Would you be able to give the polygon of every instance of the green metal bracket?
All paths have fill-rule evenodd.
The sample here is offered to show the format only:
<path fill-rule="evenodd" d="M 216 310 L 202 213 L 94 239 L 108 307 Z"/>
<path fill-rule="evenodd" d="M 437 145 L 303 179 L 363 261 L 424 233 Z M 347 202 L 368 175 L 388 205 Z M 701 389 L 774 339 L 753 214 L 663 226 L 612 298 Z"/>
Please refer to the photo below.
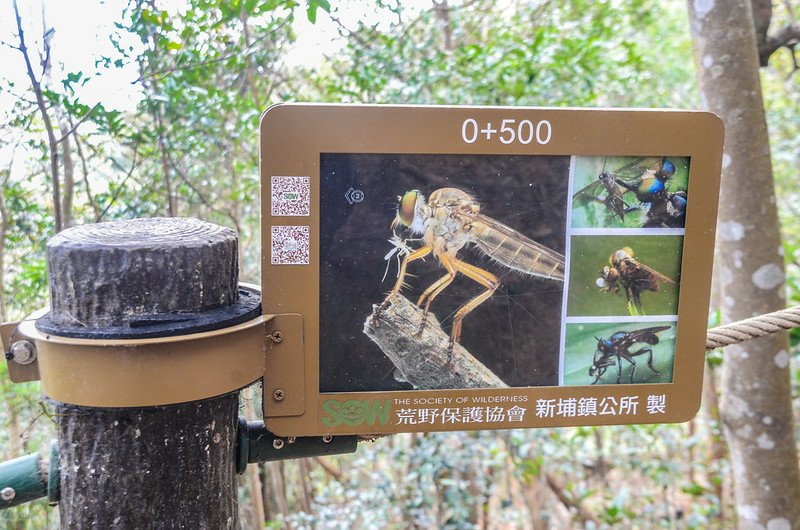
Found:
<path fill-rule="evenodd" d="M 237 471 L 240 475 L 245 471 L 247 464 L 310 457 L 352 453 L 356 451 L 358 442 L 357 436 L 283 438 L 272 434 L 261 421 L 248 422 L 243 418 L 239 418 L 237 437 Z M 38 453 L 26 455 L 0 464 L 0 510 L 12 507 L 44 497 L 53 505 L 58 503 L 60 495 L 59 480 L 59 458 L 57 442 L 52 441 L 48 458 Z"/>
<path fill-rule="evenodd" d="M 237 473 L 242 474 L 246 470 L 247 464 L 310 457 L 353 453 L 357 450 L 358 436 L 348 436 L 292 437 L 279 437 L 267 430 L 263 422 L 259 421 L 249 422 L 240 417 L 238 435 Z"/>
<path fill-rule="evenodd" d="M 44 458 L 38 453 L 26 455 L 0 464 L 0 509 L 8 508 L 47 496 L 51 504 L 58 502 L 59 493 L 58 488 L 58 450 L 57 445 L 54 441 L 51 446 L 49 458 Z"/>

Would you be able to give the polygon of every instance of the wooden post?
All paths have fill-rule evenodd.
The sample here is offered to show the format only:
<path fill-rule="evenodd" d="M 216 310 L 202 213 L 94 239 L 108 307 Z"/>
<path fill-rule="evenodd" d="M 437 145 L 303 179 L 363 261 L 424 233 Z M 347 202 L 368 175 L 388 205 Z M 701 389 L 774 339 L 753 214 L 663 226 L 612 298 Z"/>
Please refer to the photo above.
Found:
<path fill-rule="evenodd" d="M 60 511 L 62 528 L 198 528 L 225 529 L 239 527 L 235 466 L 236 455 L 238 392 L 186 404 L 134 409 L 102 409 L 56 403 L 60 460 Z M 170 313 L 193 313 L 234 304 L 238 295 L 237 235 L 234 231 L 193 219 L 155 218 L 80 226 L 64 231 L 49 241 L 47 251 L 53 322 L 73 329 L 77 327 L 96 329 L 123 325 L 129 318 Z"/>

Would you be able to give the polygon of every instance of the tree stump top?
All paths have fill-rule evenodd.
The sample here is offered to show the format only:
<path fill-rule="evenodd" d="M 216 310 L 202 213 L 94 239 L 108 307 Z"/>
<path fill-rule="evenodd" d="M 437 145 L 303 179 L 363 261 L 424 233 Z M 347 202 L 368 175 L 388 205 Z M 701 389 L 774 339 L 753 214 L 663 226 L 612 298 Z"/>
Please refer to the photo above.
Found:
<path fill-rule="evenodd" d="M 93 329 L 125 325 L 132 316 L 180 313 L 197 313 L 234 304 L 238 298 L 238 272 L 237 233 L 230 229 L 192 218 L 149 218 L 77 226 L 63 231 L 48 242 L 47 255 L 51 300 L 50 322 L 56 327 Z"/>
<path fill-rule="evenodd" d="M 192 218 L 164 217 L 155 217 L 81 225 L 64 230 L 49 240 L 47 246 L 54 247 L 85 250 L 89 249 L 112 248 L 137 250 L 146 247 L 151 249 L 202 246 L 222 240 L 236 241 L 237 235 L 234 230 L 211 223 Z"/>

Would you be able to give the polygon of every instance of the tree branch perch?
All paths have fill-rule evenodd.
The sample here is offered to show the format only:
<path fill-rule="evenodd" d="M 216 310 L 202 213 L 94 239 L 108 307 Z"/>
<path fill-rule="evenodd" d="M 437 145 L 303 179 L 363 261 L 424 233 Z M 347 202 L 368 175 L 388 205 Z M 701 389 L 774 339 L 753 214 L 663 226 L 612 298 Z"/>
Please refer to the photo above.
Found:
<path fill-rule="evenodd" d="M 459 344 L 453 345 L 451 361 L 449 352 L 450 342 L 449 335 L 444 331 L 435 316 L 429 314 L 424 329 L 419 333 L 423 311 L 399 293 L 392 300 L 390 306 L 378 314 L 374 313 L 368 317 L 364 325 L 364 332 L 372 341 L 376 343 L 397 368 L 400 376 L 418 389 L 507 388 L 503 381 Z"/>

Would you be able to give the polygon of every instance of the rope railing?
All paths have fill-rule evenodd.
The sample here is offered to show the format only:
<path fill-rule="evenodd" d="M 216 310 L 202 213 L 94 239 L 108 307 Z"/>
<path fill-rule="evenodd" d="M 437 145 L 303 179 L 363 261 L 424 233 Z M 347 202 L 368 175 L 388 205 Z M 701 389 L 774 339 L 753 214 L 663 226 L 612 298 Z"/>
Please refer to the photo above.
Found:
<path fill-rule="evenodd" d="M 710 350 L 743 342 L 793 328 L 800 327 L 800 306 L 793 307 L 757 316 L 722 326 L 712 328 L 707 331 L 706 350 Z"/>

